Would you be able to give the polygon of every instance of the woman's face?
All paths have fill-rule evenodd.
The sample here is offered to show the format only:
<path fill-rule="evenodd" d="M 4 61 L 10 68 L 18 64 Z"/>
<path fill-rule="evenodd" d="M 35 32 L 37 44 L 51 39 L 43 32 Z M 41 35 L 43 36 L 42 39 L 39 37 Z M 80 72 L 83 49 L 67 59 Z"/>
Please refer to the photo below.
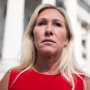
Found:
<path fill-rule="evenodd" d="M 61 13 L 55 9 L 47 9 L 43 11 L 42 11 L 37 18 L 36 24 L 33 31 L 34 36 L 34 40 L 35 46 L 37 50 L 37 53 L 45 55 L 49 55 L 49 54 L 53 55 L 59 53 L 59 54 L 61 53 L 64 46 L 67 45 L 68 41 L 66 33 L 67 33 L 66 31 L 65 24 L 65 20 Z"/>

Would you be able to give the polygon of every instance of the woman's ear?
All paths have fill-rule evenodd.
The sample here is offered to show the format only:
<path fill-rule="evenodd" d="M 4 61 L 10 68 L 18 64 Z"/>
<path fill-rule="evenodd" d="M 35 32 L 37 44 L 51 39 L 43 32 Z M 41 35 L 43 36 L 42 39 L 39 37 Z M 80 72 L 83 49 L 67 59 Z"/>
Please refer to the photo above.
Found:
<path fill-rule="evenodd" d="M 64 45 L 64 47 L 67 46 L 68 42 L 68 38 L 66 38 Z"/>

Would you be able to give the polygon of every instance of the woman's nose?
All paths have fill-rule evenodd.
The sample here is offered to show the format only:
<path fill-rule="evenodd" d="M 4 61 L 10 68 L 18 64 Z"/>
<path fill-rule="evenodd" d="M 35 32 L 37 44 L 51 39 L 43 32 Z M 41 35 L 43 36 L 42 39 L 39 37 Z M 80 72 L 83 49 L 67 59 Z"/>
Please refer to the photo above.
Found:
<path fill-rule="evenodd" d="M 53 35 L 53 29 L 51 24 L 49 24 L 46 26 L 45 35 L 48 36 Z"/>

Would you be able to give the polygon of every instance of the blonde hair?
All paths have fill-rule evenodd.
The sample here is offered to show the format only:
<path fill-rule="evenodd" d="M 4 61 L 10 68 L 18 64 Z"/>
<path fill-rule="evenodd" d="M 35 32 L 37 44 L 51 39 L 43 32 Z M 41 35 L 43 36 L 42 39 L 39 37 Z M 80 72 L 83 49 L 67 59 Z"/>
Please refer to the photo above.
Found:
<path fill-rule="evenodd" d="M 75 85 L 74 82 L 73 76 L 74 74 L 80 77 L 80 74 L 83 74 L 77 71 L 78 69 L 78 68 L 75 64 L 74 59 L 73 52 L 72 48 L 73 50 L 73 36 L 72 29 L 70 23 L 68 19 L 68 17 L 64 9 L 55 7 L 55 6 L 48 4 L 41 4 L 43 5 L 39 5 L 34 12 L 31 18 L 25 33 L 24 40 L 22 48 L 22 57 L 21 55 L 23 62 L 19 67 L 13 68 L 15 69 L 22 70 L 22 72 L 18 75 L 14 81 L 11 86 L 12 86 L 18 77 L 24 72 L 29 69 L 34 65 L 36 56 L 36 52 L 34 44 L 33 35 L 33 30 L 35 26 L 38 15 L 44 10 L 47 9 L 55 9 L 59 11 L 64 17 L 66 21 L 66 26 L 68 41 L 69 39 L 68 45 L 63 48 L 62 57 L 61 55 L 61 60 L 60 64 L 57 69 L 60 71 L 60 72 L 67 80 L 72 86 L 72 90 L 74 90 Z"/>

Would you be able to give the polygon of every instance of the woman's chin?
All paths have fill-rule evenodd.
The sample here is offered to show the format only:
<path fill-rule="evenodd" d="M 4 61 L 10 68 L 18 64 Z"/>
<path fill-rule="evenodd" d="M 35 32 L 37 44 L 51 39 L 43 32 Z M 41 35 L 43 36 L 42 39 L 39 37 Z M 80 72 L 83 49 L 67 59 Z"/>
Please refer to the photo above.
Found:
<path fill-rule="evenodd" d="M 52 56 L 56 54 L 57 50 L 50 48 L 46 48 L 39 51 L 41 52 L 38 52 L 42 54 L 40 55 L 48 56 Z"/>

